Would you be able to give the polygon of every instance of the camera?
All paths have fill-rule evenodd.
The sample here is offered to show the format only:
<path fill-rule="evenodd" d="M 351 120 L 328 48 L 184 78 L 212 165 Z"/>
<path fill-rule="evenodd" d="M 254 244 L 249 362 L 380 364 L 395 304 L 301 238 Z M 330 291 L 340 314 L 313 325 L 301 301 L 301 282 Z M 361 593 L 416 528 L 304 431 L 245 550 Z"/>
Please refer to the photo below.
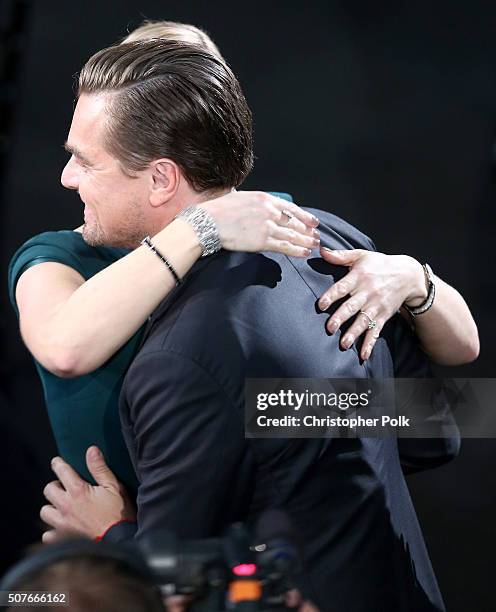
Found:
<path fill-rule="evenodd" d="M 156 533 L 140 542 L 140 549 L 157 585 L 165 597 L 173 595 L 185 595 L 191 597 L 190 611 L 199 612 L 221 612 L 225 610 L 254 611 L 269 611 L 286 610 L 284 603 L 287 591 L 293 588 L 292 576 L 300 570 L 300 549 L 287 515 L 280 511 L 272 510 L 263 513 L 252 531 L 240 523 L 232 524 L 221 538 L 192 541 L 181 541 L 168 532 Z"/>
<path fill-rule="evenodd" d="M 175 595 L 188 596 L 188 610 L 192 612 L 275 612 L 285 610 L 285 598 L 287 591 L 293 588 L 292 578 L 300 569 L 300 548 L 287 515 L 277 510 L 269 510 L 261 515 L 253 530 L 241 523 L 232 524 L 220 538 L 183 541 L 168 531 L 155 531 L 137 541 L 123 543 L 95 542 L 87 539 L 65 540 L 56 544 L 45 546 L 10 569 L 0 582 L 0 591 L 66 591 L 69 598 L 86 603 L 78 608 L 92 610 L 87 604 L 95 580 L 99 581 L 100 597 L 105 593 L 113 605 L 119 606 L 119 597 L 131 590 L 139 603 L 131 605 L 133 610 L 139 610 L 162 609 L 164 598 Z"/>

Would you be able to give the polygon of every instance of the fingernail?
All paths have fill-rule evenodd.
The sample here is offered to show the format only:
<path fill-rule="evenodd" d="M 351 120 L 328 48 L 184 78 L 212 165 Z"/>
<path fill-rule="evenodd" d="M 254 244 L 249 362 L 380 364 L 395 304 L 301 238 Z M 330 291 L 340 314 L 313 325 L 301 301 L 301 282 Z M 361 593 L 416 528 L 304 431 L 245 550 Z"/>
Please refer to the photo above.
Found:
<path fill-rule="evenodd" d="M 342 341 L 342 347 L 346 349 L 349 349 L 353 343 L 353 337 L 350 335 L 345 335 L 345 336 Z"/>
<path fill-rule="evenodd" d="M 320 240 L 314 238 L 313 240 L 312 238 L 312 243 L 314 247 L 316 247 L 320 244 Z"/>
<path fill-rule="evenodd" d="M 332 249 L 329 248 L 324 246 L 321 246 L 321 249 L 329 252 L 332 252 Z"/>
<path fill-rule="evenodd" d="M 369 345 L 366 349 L 364 355 L 364 360 L 368 360 L 369 358 L 371 353 L 372 347 Z"/>
<path fill-rule="evenodd" d="M 312 233 L 313 237 L 319 239 L 320 241 L 320 233 L 316 228 L 312 229 Z"/>
<path fill-rule="evenodd" d="M 312 215 L 312 220 L 315 225 L 317 225 L 321 222 L 320 221 L 316 216 Z"/>
<path fill-rule="evenodd" d="M 337 330 L 339 326 L 339 324 L 337 321 L 333 320 L 332 320 L 328 326 L 328 329 L 331 334 L 334 334 Z"/>
<path fill-rule="evenodd" d="M 319 302 L 319 307 L 321 311 L 326 311 L 330 304 L 330 300 L 327 298 L 322 298 Z"/>
<path fill-rule="evenodd" d="M 92 446 L 89 450 L 89 455 L 90 459 L 95 460 L 99 459 L 100 455 L 100 451 L 99 450 L 96 446 Z"/>

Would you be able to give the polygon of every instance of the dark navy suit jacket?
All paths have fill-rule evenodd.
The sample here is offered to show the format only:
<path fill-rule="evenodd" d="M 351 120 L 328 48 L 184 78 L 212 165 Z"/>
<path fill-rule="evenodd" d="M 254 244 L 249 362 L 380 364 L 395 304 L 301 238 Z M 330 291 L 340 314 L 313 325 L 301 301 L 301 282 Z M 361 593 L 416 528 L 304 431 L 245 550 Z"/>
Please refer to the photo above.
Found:
<path fill-rule="evenodd" d="M 121 398 L 121 416 L 124 434 L 139 480 L 137 537 L 157 529 L 167 529 L 186 539 L 218 536 L 230 522 L 252 520 L 267 507 L 284 507 L 305 541 L 305 568 L 299 583 L 302 592 L 325 612 L 423 612 L 444 608 L 401 468 L 396 439 L 246 439 L 244 433 L 244 378 L 349 378 L 405 376 L 429 376 L 429 367 L 400 316 L 393 319 L 377 343 L 370 360 L 363 365 L 355 347 L 345 352 L 339 348 L 340 334 L 326 335 L 324 325 L 328 315 L 316 309 L 316 300 L 343 271 L 326 264 L 318 255 L 307 260 L 277 255 L 222 252 L 198 262 L 180 287 L 155 312 L 145 340 L 126 377 Z M 312 210 L 321 220 L 322 243 L 333 248 L 374 248 L 369 239 L 344 221 L 328 213 Z M 109 531 L 106 539 L 120 539 L 127 531 L 120 525 Z"/>

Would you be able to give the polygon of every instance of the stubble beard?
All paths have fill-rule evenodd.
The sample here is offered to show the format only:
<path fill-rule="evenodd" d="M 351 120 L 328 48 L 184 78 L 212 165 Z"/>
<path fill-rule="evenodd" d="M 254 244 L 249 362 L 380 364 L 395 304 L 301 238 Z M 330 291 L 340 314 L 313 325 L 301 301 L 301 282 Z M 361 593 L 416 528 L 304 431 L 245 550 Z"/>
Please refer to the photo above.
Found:
<path fill-rule="evenodd" d="M 121 224 L 110 231 L 105 231 L 96 219 L 90 224 L 84 223 L 82 229 L 82 237 L 86 244 L 93 247 L 103 246 L 121 248 L 133 249 L 140 245 L 141 241 L 147 234 L 143 212 L 137 203 L 133 203 L 130 207 L 126 215 L 124 212 Z"/>

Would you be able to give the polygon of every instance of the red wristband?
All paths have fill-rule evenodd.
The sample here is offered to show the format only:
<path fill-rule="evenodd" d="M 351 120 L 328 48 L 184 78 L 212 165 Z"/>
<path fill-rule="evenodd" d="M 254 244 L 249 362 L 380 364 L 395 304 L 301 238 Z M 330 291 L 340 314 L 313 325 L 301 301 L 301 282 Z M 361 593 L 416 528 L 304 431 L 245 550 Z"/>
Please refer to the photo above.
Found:
<path fill-rule="evenodd" d="M 101 535 L 95 537 L 94 540 L 95 542 L 99 542 L 103 539 L 110 529 L 122 523 L 130 523 L 134 522 L 126 519 L 121 519 L 112 524 L 108 527 L 105 530 Z"/>

